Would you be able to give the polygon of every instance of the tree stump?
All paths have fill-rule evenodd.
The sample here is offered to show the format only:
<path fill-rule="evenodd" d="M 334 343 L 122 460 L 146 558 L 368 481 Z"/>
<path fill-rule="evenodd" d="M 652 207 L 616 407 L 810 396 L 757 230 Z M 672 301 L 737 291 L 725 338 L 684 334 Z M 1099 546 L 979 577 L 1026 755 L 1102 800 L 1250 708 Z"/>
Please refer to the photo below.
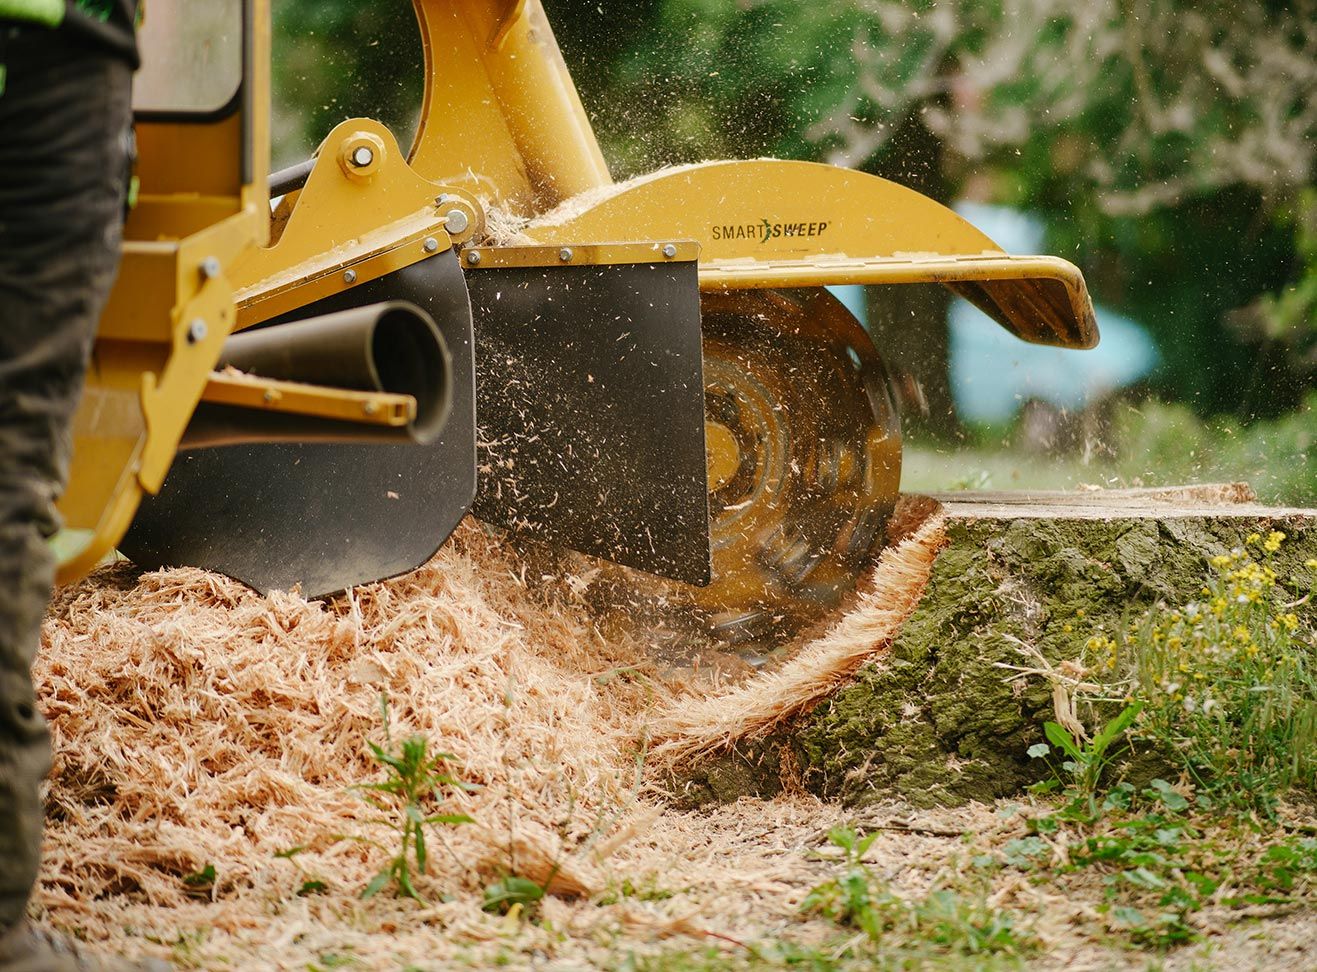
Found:
<path fill-rule="evenodd" d="M 1247 485 L 1232 484 L 1168 489 L 1073 492 L 951 494 L 936 496 L 946 510 L 948 543 L 937 558 L 924 595 L 887 652 L 819 706 L 764 738 L 686 767 L 673 782 L 678 801 L 691 806 L 802 787 L 821 796 L 857 805 L 896 796 L 917 805 L 953 804 L 1012 796 L 1048 772 L 1025 751 L 1042 738 L 1042 722 L 1053 717 L 1052 691 L 1044 678 L 1009 681 L 1007 666 L 1023 666 L 1022 645 L 1036 650 L 1053 666 L 1078 658 L 1090 636 L 1115 633 L 1155 603 L 1180 604 L 1199 596 L 1212 557 L 1244 544 L 1249 534 L 1281 529 L 1288 538 L 1272 561 L 1281 576 L 1301 583 L 1292 600 L 1305 594 L 1317 573 L 1303 564 L 1317 555 L 1317 510 L 1257 506 Z"/>

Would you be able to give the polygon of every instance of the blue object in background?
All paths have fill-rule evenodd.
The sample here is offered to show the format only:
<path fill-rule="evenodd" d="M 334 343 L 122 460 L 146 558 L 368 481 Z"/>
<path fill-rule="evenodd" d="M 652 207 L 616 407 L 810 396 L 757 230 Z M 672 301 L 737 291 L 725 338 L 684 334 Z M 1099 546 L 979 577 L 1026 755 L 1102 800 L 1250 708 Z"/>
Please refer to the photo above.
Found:
<path fill-rule="evenodd" d="M 865 298 L 865 287 L 861 285 L 838 285 L 826 287 L 844 305 L 866 330 L 868 329 L 868 310 Z"/>
<path fill-rule="evenodd" d="M 1101 340 L 1097 348 L 1083 351 L 1034 345 L 1019 340 L 966 300 L 955 298 L 949 312 L 949 364 L 951 387 L 958 414 L 968 422 L 1005 423 L 1013 418 L 1027 399 L 1040 399 L 1062 409 L 1077 410 L 1148 375 L 1160 360 L 1157 348 L 1145 329 L 1133 320 L 1095 303 Z M 954 207 L 957 212 L 1011 254 L 1042 254 L 1045 232 L 1043 222 L 1032 215 L 1006 207 L 960 201 Z M 869 318 L 862 285 L 828 287 L 867 329 Z"/>
<path fill-rule="evenodd" d="M 951 389 L 959 415 L 970 422 L 1009 422 L 1027 399 L 1039 399 L 1060 408 L 1076 411 L 1148 375 L 1159 361 L 1157 348 L 1143 326 L 1096 303 L 1095 309 L 1101 340 L 1096 349 L 1076 350 L 1028 344 L 1016 338 L 968 302 L 957 298 L 949 311 L 949 361 Z M 1038 218 L 1006 207 L 960 202 L 953 208 L 1010 254 L 1043 253 L 1044 225 Z"/>

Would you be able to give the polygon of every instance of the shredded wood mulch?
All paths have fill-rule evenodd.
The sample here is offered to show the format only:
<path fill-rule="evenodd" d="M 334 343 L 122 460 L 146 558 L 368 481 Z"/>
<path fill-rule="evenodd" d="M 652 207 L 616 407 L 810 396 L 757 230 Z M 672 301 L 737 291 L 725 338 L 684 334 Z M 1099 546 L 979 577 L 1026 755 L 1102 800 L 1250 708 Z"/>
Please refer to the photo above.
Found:
<path fill-rule="evenodd" d="M 832 929 L 799 916 L 800 900 L 834 870 L 825 832 L 855 813 L 800 794 L 688 814 L 670 808 L 657 784 L 659 768 L 764 731 L 821 700 L 866 661 L 880 658 L 921 592 L 943 537 L 935 508 L 887 552 L 843 615 L 773 670 L 721 689 L 684 682 L 654 664 L 643 628 L 629 633 L 602 621 L 590 597 L 591 574 L 540 576 L 510 544 L 469 521 L 425 568 L 326 602 L 308 602 L 295 593 L 258 594 L 232 580 L 192 568 L 145 573 L 118 564 L 58 593 L 47 620 L 35 676 L 54 742 L 43 875 L 32 905 L 34 918 L 110 950 L 167 957 L 190 969 L 302 969 L 349 961 L 368 969 L 479 967 L 497 961 L 545 969 L 613 968 L 627 953 L 712 943 L 729 949 L 788 931 L 799 940 L 822 940 Z M 453 753 L 455 774 L 475 789 L 454 791 L 430 812 L 467 813 L 475 823 L 441 828 L 431 841 L 429 872 L 415 881 L 425 904 L 383 892 L 365 902 L 359 896 L 398 845 L 356 786 L 385 778 L 367 743 L 387 746 L 380 696 L 388 697 L 392 743 L 420 733 L 435 751 Z M 989 807 L 931 813 L 899 807 L 868 808 L 863 816 L 882 831 L 868 858 L 897 887 L 919 894 L 966 866 L 962 833 L 1006 841 L 1020 827 Z M 482 911 L 484 887 L 510 873 L 548 886 L 538 923 Z M 1073 901 L 1039 931 L 1064 942 Z M 1088 966 L 1077 944 L 1064 953 L 1072 970 Z M 1041 892 L 1006 888 L 1002 899 Z"/>

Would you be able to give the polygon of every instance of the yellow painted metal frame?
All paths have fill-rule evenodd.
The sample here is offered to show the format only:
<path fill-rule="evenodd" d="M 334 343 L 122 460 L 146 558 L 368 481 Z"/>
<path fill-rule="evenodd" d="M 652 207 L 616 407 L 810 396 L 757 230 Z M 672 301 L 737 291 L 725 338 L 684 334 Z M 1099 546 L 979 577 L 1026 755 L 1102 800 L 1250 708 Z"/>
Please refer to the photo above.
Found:
<path fill-rule="evenodd" d="M 59 506 L 68 527 L 89 531 L 87 542 L 59 565 L 61 583 L 82 575 L 112 550 L 128 527 L 144 492 L 155 492 L 162 483 L 187 424 L 207 384 L 224 341 L 237 321 L 228 269 L 235 259 L 264 239 L 268 218 L 265 166 L 249 162 L 268 158 L 268 110 L 248 113 L 240 111 L 223 119 L 143 123 L 138 129 L 141 191 L 137 208 L 126 224 L 120 275 L 104 311 L 80 407 L 74 419 L 74 453 L 69 486 Z M 251 105 L 268 105 L 270 46 L 268 0 L 250 0 L 245 12 L 250 43 L 245 53 L 245 80 Z"/>
<path fill-rule="evenodd" d="M 436 184 L 421 177 L 407 163 L 392 133 L 378 121 L 352 118 L 336 126 L 321 144 L 305 186 L 281 205 L 282 229 L 272 246 L 251 250 L 232 269 L 239 307 L 238 328 L 248 327 L 411 265 L 484 233 L 484 210 L 464 189 Z M 368 145 L 372 161 L 365 167 L 351 163 L 355 149 Z"/>
<path fill-rule="evenodd" d="M 410 395 L 360 391 L 263 378 L 257 376 L 220 372 L 211 374 L 201 399 L 210 404 L 227 405 L 262 411 L 309 416 L 400 429 L 416 418 L 417 400 Z"/>
<path fill-rule="evenodd" d="M 1008 256 L 992 240 L 948 208 L 894 182 L 843 168 L 798 161 L 753 160 L 712 162 L 663 170 L 613 188 L 592 205 L 569 204 L 534 221 L 523 233 L 537 242 L 552 245 L 580 239 L 617 239 L 622 235 L 696 240 L 701 246 L 700 280 L 703 289 L 740 289 L 848 284 L 945 283 L 972 300 L 1019 337 L 1030 342 L 1080 348 L 1093 347 L 1099 340 L 1091 302 L 1080 270 L 1056 256 Z"/>
<path fill-rule="evenodd" d="M 689 240 L 666 243 L 615 243 L 554 246 L 517 245 L 481 248 L 475 247 L 465 249 L 462 260 L 468 270 L 561 266 L 572 265 L 602 266 L 634 264 L 650 261 L 655 263 L 696 261 L 699 255 L 699 246 Z"/>
<path fill-rule="evenodd" d="M 577 194 L 613 181 L 539 0 L 414 0 L 424 51 L 426 76 L 420 120 L 411 152 L 411 164 L 427 178 L 466 187 L 501 206 L 524 212 L 543 210 Z"/>

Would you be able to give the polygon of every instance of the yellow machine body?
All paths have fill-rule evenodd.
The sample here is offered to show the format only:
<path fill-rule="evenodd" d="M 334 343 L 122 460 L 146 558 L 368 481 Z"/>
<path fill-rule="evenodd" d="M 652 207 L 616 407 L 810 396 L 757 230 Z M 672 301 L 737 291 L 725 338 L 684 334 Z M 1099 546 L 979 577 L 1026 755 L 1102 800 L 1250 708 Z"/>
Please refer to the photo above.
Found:
<path fill-rule="evenodd" d="M 119 274 L 101 319 L 80 405 L 73 422 L 74 449 L 69 484 L 58 506 L 68 532 L 60 545 L 59 582 L 81 577 L 113 550 L 128 529 L 144 496 L 159 491 L 195 411 L 201 402 L 338 421 L 385 430 L 406 425 L 416 414 L 416 400 L 410 396 L 233 375 L 214 370 L 226 340 L 240 325 L 240 290 L 246 285 L 241 269 L 264 251 L 271 223 L 268 192 L 270 39 L 268 0 L 246 0 L 233 29 L 242 31 L 242 79 L 228 112 L 138 115 L 137 126 L 139 193 L 125 226 Z M 431 220 L 422 227 L 449 246 L 449 238 Z M 393 243 L 397 227 L 391 224 L 383 231 Z M 157 15 L 167 19 L 174 11 L 161 5 Z M 277 304 L 277 295 L 266 295 L 269 308 Z"/>
<path fill-rule="evenodd" d="M 80 531 L 85 541 L 60 564 L 59 579 L 66 582 L 86 572 L 114 548 L 129 525 L 144 492 L 155 492 L 165 477 L 186 426 L 209 381 L 224 342 L 235 325 L 233 288 L 226 272 L 235 259 L 264 240 L 269 216 L 263 168 L 252 161 L 268 157 L 268 112 L 237 111 L 219 119 L 162 120 L 138 122 L 140 193 L 125 230 L 119 275 L 102 317 L 81 403 L 74 421 L 74 456 L 69 485 L 59 507 L 67 527 Z M 264 0 L 258 0 L 244 42 L 244 93 L 254 105 L 268 102 L 270 37 Z"/>
<path fill-rule="evenodd" d="M 409 152 L 377 121 L 353 118 L 334 127 L 270 213 L 268 186 L 268 0 L 247 0 L 247 39 L 242 109 L 219 119 L 147 120 L 140 128 L 142 197 L 129 223 L 122 272 L 102 325 L 77 433 L 74 479 L 62 508 L 71 525 L 94 531 L 92 541 L 63 569 L 65 579 L 87 569 L 118 541 L 144 494 L 159 490 L 193 410 L 202 402 L 378 423 L 403 422 L 414 402 L 310 385 L 297 387 L 214 372 L 222 345 L 232 332 L 351 302 L 353 289 L 383 290 L 439 254 L 458 266 L 472 298 L 467 318 L 495 272 L 568 267 L 650 274 L 680 303 L 677 264 L 694 265 L 697 380 L 699 314 L 704 316 L 705 422 L 687 416 L 670 434 L 698 444 L 712 517 L 702 550 L 714 552 L 710 604 L 727 606 L 725 627 L 750 630 L 790 600 L 829 602 L 857 576 L 899 491 L 900 433 L 880 360 L 862 329 L 823 288 L 835 284 L 941 283 L 971 301 L 1025 342 L 1091 348 L 1098 340 L 1092 305 L 1079 269 L 1056 257 L 1011 255 L 943 205 L 886 179 L 815 163 L 763 159 L 679 165 L 615 185 L 539 0 L 413 0 L 426 60 L 422 110 Z M 547 354 L 571 334 L 537 332 L 535 306 L 525 321 L 489 321 L 489 333 L 534 342 Z M 594 376 L 583 378 L 557 423 L 579 421 Z M 519 226 L 515 245 L 490 237 L 495 209 Z M 497 395 L 489 375 L 476 375 L 481 396 Z M 474 347 L 480 368 L 481 320 L 476 315 Z"/>

